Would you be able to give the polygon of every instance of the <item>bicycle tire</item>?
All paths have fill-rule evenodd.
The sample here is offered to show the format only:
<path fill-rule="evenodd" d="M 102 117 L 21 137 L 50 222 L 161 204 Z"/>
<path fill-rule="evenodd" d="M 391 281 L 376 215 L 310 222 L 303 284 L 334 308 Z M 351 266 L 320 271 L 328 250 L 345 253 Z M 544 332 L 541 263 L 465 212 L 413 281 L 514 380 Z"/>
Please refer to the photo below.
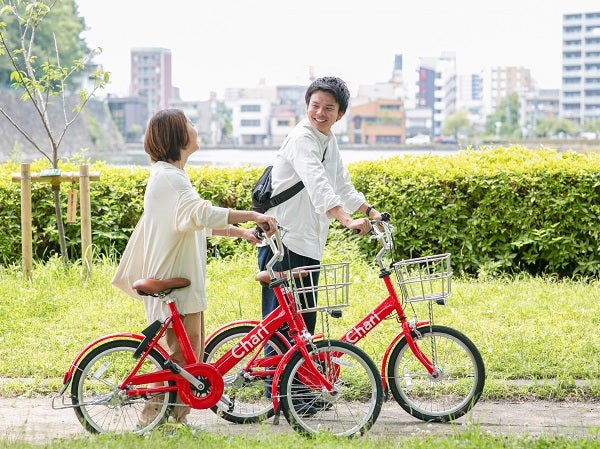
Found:
<path fill-rule="evenodd" d="M 266 391 L 270 389 L 268 379 L 258 376 L 256 370 L 254 374 L 242 370 L 247 362 L 257 354 L 258 347 L 237 363 L 223 378 L 225 385 L 224 397 L 228 399 L 234 406 L 227 407 L 222 401 L 210 409 L 218 415 L 229 422 L 241 424 L 262 422 L 275 414 L 272 400 L 266 396 Z M 214 336 L 206 345 L 204 361 L 212 364 L 230 349 L 255 327 L 249 325 L 236 325 Z M 268 343 L 276 354 L 284 354 L 288 349 L 287 345 L 279 336 L 272 335 L 268 338 Z M 255 360 L 261 360 L 260 355 Z"/>
<path fill-rule="evenodd" d="M 420 327 L 412 334 L 418 346 L 441 373 L 440 377 L 436 379 L 432 378 L 421 363 L 414 355 L 405 338 L 399 340 L 391 353 L 387 368 L 387 381 L 394 398 L 399 405 L 412 416 L 427 422 L 446 422 L 454 420 L 464 415 L 476 404 L 482 393 L 485 381 L 485 369 L 483 360 L 478 350 L 471 340 L 457 330 L 445 326 L 434 325 Z"/>
<path fill-rule="evenodd" d="M 145 422 L 140 419 L 143 408 L 152 400 L 148 395 L 135 397 L 127 396 L 124 390 L 118 388 L 126 376 L 131 372 L 138 360 L 134 359 L 133 355 L 140 342 L 127 339 L 116 339 L 101 344 L 90 351 L 81 361 L 76 368 L 71 387 L 71 396 L 75 414 L 86 430 L 92 433 L 104 433 L 108 432 L 123 433 L 130 432 L 141 434 L 150 430 L 165 421 L 171 412 L 177 396 L 174 391 L 154 396 L 156 415 Z M 161 369 L 166 359 L 154 348 L 144 361 L 138 373 L 146 373 Z M 175 384 L 172 380 L 168 384 Z"/>
<path fill-rule="evenodd" d="M 300 368 L 307 362 L 299 351 L 294 354 L 282 373 L 279 388 L 281 410 L 292 428 L 304 436 L 313 436 L 320 433 L 327 433 L 337 436 L 352 436 L 365 433 L 375 422 L 380 413 L 383 401 L 383 389 L 380 375 L 376 366 L 365 352 L 352 344 L 337 340 L 322 340 L 315 343 L 315 350 L 309 354 L 329 380 L 333 382 L 339 393 L 334 397 L 329 396 L 320 385 L 308 385 L 299 381 L 297 375 Z"/>

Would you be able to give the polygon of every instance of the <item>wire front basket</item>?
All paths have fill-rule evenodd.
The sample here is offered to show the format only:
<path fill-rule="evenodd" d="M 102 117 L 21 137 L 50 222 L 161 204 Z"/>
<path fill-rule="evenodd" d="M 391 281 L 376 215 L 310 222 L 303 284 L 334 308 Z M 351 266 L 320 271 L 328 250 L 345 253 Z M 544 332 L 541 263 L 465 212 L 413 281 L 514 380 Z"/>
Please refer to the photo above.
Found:
<path fill-rule="evenodd" d="M 343 308 L 348 305 L 349 279 L 349 262 L 341 262 L 301 267 L 288 271 L 288 281 L 296 303 L 298 311 L 301 313 L 312 311 L 329 311 Z"/>
<path fill-rule="evenodd" d="M 450 253 L 441 254 L 405 260 L 398 262 L 393 265 L 395 270 L 402 294 L 403 298 L 405 302 L 427 301 L 434 301 L 438 304 L 442 305 L 446 304 L 447 299 L 451 292 L 451 277 L 452 273 L 450 265 Z"/>

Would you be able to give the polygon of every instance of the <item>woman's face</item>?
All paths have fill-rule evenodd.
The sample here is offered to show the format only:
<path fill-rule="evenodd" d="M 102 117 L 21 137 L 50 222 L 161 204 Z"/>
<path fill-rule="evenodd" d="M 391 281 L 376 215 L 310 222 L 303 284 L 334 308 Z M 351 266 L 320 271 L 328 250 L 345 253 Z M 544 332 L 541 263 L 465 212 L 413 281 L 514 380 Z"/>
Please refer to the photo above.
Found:
<path fill-rule="evenodd" d="M 190 155 L 199 149 L 198 134 L 195 127 L 192 122 L 188 120 L 187 123 L 187 129 L 189 140 L 188 145 L 181 151 L 184 152 L 189 156 Z"/>
<path fill-rule="evenodd" d="M 329 135 L 331 128 L 343 115 L 339 110 L 339 105 L 332 94 L 326 91 L 316 90 L 311 96 L 307 108 L 307 115 L 310 122 L 318 131 L 325 135 Z"/>

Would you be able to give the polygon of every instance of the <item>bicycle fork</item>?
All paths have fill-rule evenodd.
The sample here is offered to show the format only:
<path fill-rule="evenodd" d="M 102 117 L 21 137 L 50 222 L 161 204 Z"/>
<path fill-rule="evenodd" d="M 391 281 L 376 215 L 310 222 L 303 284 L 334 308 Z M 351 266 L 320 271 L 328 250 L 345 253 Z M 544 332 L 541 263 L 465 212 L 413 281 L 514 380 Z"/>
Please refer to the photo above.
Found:
<path fill-rule="evenodd" d="M 304 360 L 309 361 L 298 372 L 299 380 L 303 383 L 314 385 L 320 385 L 323 393 L 326 393 L 333 400 L 339 392 L 336 387 L 317 367 L 313 356 L 313 352 L 308 350 L 308 346 L 312 344 L 312 338 L 308 338 L 308 341 L 304 340 L 311 336 L 310 334 L 299 337 L 304 342 L 296 342 L 296 350 L 300 352 Z M 283 368 L 287 365 L 296 351 L 288 351 L 281 360 L 276 370 L 272 385 L 272 399 L 275 411 L 279 411 L 279 381 L 283 372 Z M 334 365 L 331 359 L 327 360 L 321 360 L 326 363 L 330 367 Z M 319 356 L 320 360 L 324 356 Z"/>

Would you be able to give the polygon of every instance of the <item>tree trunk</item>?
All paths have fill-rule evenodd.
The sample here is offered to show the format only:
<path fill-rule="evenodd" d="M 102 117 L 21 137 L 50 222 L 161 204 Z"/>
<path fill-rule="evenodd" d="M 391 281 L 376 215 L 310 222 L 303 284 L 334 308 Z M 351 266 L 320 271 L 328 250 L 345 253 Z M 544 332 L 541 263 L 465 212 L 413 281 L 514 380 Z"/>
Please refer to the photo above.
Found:
<path fill-rule="evenodd" d="M 67 249 L 64 226 L 62 214 L 62 210 L 60 200 L 60 185 L 53 185 L 52 188 L 55 211 L 57 223 L 57 228 L 59 239 L 60 249 L 62 258 L 64 263 L 69 262 L 69 258 Z"/>

